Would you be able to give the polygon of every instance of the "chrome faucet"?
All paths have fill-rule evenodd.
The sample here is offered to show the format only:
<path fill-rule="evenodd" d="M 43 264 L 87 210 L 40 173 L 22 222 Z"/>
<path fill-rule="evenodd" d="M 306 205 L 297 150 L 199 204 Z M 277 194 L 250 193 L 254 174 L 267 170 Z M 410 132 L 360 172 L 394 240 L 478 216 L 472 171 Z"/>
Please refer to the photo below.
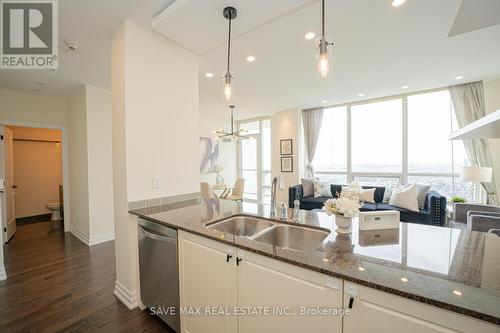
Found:
<path fill-rule="evenodd" d="M 275 176 L 273 179 L 271 187 L 271 200 L 270 217 L 272 218 L 276 218 L 276 194 L 277 186 L 279 190 L 284 190 L 285 186 L 283 180 L 281 176 Z"/>

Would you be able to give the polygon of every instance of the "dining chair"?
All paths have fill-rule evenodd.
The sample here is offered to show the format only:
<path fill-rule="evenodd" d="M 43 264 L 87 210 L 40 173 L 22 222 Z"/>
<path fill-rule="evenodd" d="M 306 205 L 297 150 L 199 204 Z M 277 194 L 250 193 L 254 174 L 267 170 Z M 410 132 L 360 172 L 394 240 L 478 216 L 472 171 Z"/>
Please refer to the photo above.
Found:
<path fill-rule="evenodd" d="M 201 198 L 208 198 L 206 199 L 214 198 L 215 196 L 213 192 L 209 183 L 207 182 L 200 182 L 200 186 Z"/>
<path fill-rule="evenodd" d="M 235 183 L 234 188 L 231 193 L 231 194 L 226 197 L 227 200 L 240 201 L 242 201 L 243 197 L 244 189 L 244 179 L 242 178 L 238 178 Z"/>

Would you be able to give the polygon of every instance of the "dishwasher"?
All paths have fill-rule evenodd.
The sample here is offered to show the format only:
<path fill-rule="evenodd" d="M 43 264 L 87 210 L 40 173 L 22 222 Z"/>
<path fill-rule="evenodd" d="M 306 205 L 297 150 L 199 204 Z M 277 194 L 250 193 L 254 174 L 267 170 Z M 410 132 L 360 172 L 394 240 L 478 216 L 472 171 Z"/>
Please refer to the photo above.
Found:
<path fill-rule="evenodd" d="M 139 262 L 140 280 L 140 291 L 142 303 L 145 305 L 173 329 L 180 333 L 179 300 L 178 263 L 177 252 L 177 230 L 151 221 L 139 218 L 138 225 Z"/>

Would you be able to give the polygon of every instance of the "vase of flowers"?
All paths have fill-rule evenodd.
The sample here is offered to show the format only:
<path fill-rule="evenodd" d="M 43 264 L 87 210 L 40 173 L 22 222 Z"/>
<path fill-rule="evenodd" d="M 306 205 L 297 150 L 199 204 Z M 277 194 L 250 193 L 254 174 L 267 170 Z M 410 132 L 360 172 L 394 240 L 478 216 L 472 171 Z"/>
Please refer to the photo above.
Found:
<path fill-rule="evenodd" d="M 347 234 L 351 233 L 352 217 L 359 213 L 359 209 L 362 205 L 358 197 L 352 194 L 352 192 L 342 194 L 337 198 L 327 200 L 324 204 L 323 209 L 328 216 L 335 215 L 335 224 L 337 225 L 336 232 L 342 234 Z"/>

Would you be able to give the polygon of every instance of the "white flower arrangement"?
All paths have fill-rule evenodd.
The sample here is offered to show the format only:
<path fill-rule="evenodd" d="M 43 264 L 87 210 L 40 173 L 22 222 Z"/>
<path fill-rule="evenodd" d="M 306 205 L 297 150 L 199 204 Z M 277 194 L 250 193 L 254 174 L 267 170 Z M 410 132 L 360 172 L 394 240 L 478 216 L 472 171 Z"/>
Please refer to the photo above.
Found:
<path fill-rule="evenodd" d="M 358 197 L 349 195 L 342 195 L 338 198 L 334 199 L 329 199 L 324 203 L 323 210 L 329 216 L 334 214 L 338 215 L 342 215 L 345 217 L 353 217 L 359 212 L 359 208 L 363 205 L 360 202 Z"/>
<path fill-rule="evenodd" d="M 216 164 L 215 170 L 216 172 L 220 172 L 224 170 L 222 169 L 224 169 L 222 165 L 218 164 L 217 166 Z"/>

